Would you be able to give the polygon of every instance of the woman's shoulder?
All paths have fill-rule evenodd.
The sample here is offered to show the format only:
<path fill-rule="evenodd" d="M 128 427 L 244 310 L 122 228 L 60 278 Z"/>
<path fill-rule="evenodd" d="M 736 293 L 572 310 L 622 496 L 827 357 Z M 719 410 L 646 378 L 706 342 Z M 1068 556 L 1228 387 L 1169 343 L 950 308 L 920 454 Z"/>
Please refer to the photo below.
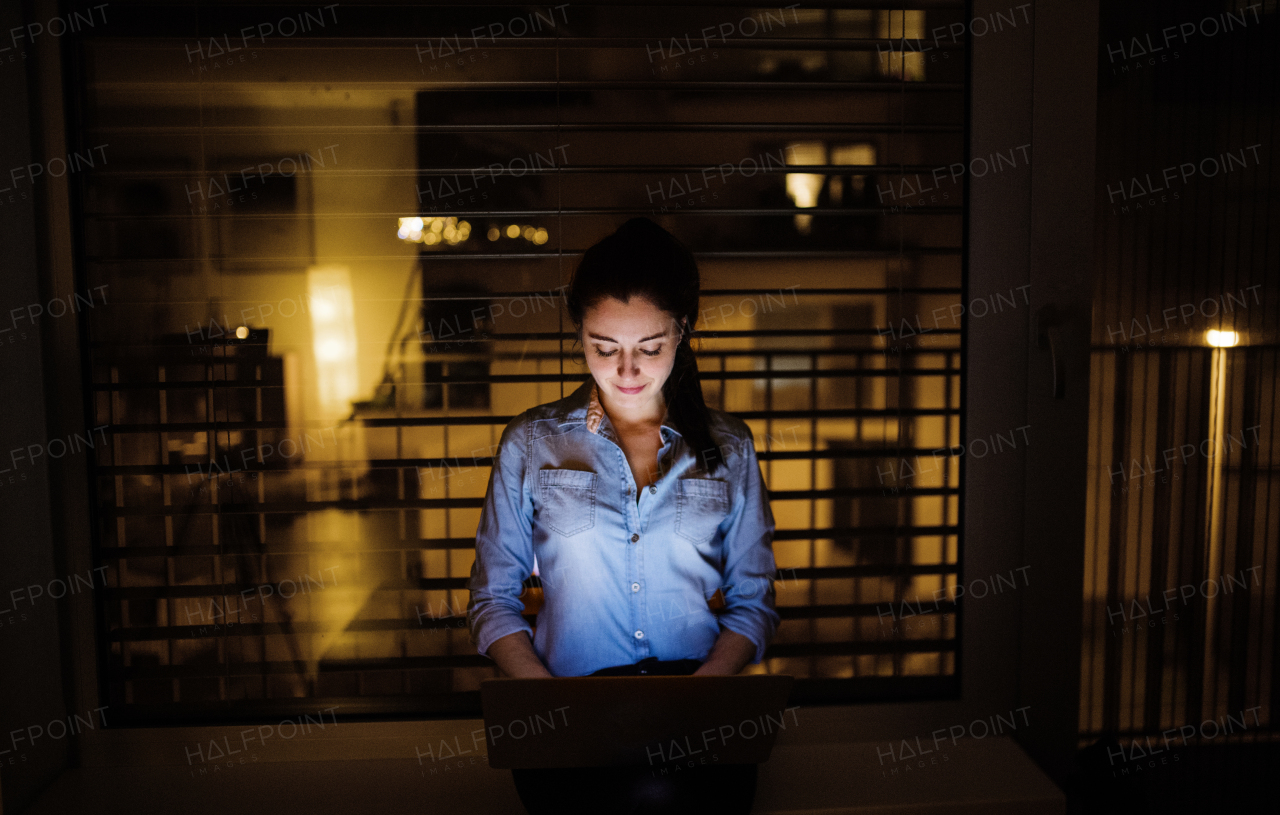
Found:
<path fill-rule="evenodd" d="M 754 450 L 754 436 L 751 429 L 744 420 L 730 413 L 714 408 L 708 407 L 709 420 L 708 425 L 714 442 L 730 456 L 740 456 L 749 450 Z"/>
<path fill-rule="evenodd" d="M 584 420 L 585 414 L 585 406 L 579 404 L 582 400 L 580 392 L 576 391 L 563 398 L 528 408 L 511 419 L 504 431 L 504 436 L 514 436 L 536 438 L 560 432 L 561 427 L 577 419 Z M 583 415 L 575 417 L 575 413 Z"/>

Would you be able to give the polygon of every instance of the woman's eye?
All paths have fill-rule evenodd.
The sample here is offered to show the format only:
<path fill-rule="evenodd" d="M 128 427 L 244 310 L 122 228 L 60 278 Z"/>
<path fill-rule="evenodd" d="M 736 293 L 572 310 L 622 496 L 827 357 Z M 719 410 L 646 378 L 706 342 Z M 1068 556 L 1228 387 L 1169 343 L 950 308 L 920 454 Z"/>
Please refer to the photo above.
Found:
<path fill-rule="evenodd" d="M 594 349 L 597 356 L 603 358 L 607 358 L 612 356 L 617 353 L 617 348 L 606 353 L 601 350 L 598 347 Z M 651 357 L 655 357 L 660 355 L 662 351 L 662 347 L 660 347 L 652 352 L 644 349 L 637 349 L 647 356 Z"/>

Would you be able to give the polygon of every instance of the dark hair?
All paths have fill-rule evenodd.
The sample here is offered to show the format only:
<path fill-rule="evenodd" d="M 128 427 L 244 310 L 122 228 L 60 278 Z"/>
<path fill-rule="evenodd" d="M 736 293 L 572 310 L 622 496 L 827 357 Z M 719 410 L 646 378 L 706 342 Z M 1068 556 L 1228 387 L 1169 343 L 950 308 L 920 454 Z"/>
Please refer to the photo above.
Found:
<path fill-rule="evenodd" d="M 663 394 L 671 420 L 684 437 L 686 442 L 712 474 L 724 459 L 710 432 L 710 414 L 704 400 L 695 356 L 690 343 L 699 312 L 700 276 L 693 254 L 667 231 L 647 218 L 638 217 L 630 220 L 585 252 L 576 270 L 566 295 L 566 306 L 576 331 L 580 334 L 585 311 L 610 296 L 625 303 L 635 296 L 646 298 L 661 310 L 687 322 L 677 346 L 674 366 L 663 387 Z"/>

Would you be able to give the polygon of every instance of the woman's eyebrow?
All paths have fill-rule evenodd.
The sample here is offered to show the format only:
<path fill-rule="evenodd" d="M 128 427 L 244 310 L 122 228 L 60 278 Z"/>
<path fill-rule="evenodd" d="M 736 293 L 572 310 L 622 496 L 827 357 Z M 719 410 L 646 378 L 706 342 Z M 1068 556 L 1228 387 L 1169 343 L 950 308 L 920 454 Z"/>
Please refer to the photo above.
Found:
<path fill-rule="evenodd" d="M 617 340 L 609 337 L 588 332 L 588 337 L 598 340 L 619 344 Z M 664 331 L 641 339 L 637 342 L 641 343 L 667 336 L 668 332 Z"/>

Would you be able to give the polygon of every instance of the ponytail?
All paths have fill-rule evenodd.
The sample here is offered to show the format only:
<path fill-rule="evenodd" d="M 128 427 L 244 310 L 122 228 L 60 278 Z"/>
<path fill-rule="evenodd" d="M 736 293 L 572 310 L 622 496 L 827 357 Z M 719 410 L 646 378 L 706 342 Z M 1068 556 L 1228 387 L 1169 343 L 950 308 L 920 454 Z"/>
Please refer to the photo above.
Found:
<path fill-rule="evenodd" d="M 684 437 L 686 443 L 697 459 L 712 475 L 724 461 L 722 451 L 715 443 L 710 431 L 710 414 L 703 395 L 696 358 L 690 342 L 689 333 L 687 329 L 677 346 L 674 367 L 663 388 L 663 393 L 671 419 Z"/>

